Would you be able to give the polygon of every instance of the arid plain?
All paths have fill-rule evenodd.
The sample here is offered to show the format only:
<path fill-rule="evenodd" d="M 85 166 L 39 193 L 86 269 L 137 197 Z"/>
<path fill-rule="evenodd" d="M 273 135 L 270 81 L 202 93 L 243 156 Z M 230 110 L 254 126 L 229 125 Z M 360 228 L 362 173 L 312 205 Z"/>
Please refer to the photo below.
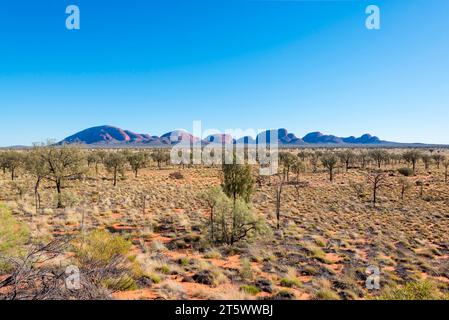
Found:
<path fill-rule="evenodd" d="M 271 177 L 258 176 L 258 166 L 251 166 L 251 191 L 242 214 L 251 216 L 242 222 L 252 226 L 232 242 L 211 235 L 213 210 L 225 220 L 225 204 L 210 203 L 221 196 L 226 173 L 221 166 L 190 165 L 174 166 L 166 158 L 155 156 L 160 150 L 126 150 L 122 159 L 132 159 L 132 154 L 140 154 L 144 160 L 135 173 L 132 161 L 124 162 L 116 171 L 105 158 L 124 151 L 97 151 L 78 150 L 82 155 L 82 173 L 63 178 L 59 198 L 53 181 L 44 175 L 35 194 L 36 177 L 26 164 L 18 164 L 14 174 L 7 165 L 0 175 L 0 199 L 3 225 L 0 229 L 0 299 L 66 298 L 85 299 L 328 299 L 449 299 L 449 183 L 447 179 L 448 150 L 442 149 L 356 149 L 284 149 L 281 154 L 279 173 Z M 80 272 L 81 288 L 66 289 L 67 266 L 74 266 Z M 334 163 L 330 182 L 329 160 Z M 410 152 L 416 152 L 415 163 L 410 157 Z M 223 232 L 218 221 L 215 232 Z M 24 156 L 32 151 L 16 151 Z"/>

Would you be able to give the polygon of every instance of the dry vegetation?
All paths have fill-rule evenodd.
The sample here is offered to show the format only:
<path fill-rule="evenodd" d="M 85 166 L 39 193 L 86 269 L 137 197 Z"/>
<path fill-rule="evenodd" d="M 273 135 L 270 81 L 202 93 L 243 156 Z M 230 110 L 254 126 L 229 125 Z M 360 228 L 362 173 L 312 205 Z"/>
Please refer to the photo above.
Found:
<path fill-rule="evenodd" d="M 278 174 L 271 177 L 258 176 L 257 166 L 171 166 L 165 150 L 84 150 L 68 146 L 59 148 L 39 147 L 29 150 L 0 152 L 0 299 L 316 299 L 447 299 L 449 295 L 449 185 L 447 176 L 449 153 L 445 150 L 390 150 L 334 149 L 283 150 Z M 71 264 L 81 271 L 81 290 L 65 289 L 66 269 Z M 368 265 L 380 268 L 380 290 L 368 290 L 365 284 Z"/>

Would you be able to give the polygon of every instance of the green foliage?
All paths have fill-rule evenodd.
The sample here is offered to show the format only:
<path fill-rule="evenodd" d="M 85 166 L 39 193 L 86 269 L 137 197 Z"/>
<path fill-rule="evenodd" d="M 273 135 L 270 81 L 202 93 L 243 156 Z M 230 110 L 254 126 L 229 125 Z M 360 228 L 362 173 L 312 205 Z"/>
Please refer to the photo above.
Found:
<path fill-rule="evenodd" d="M 412 169 L 407 167 L 402 167 L 404 168 L 399 168 L 398 171 L 400 174 L 407 177 L 415 175 L 414 174 L 414 173 Z"/>
<path fill-rule="evenodd" d="M 389 157 L 389 153 L 387 151 L 379 149 L 374 149 L 376 150 L 371 150 L 369 153 L 369 157 L 376 162 L 379 169 L 381 168 L 382 162 L 386 161 Z"/>
<path fill-rule="evenodd" d="M 132 153 L 128 155 L 127 154 L 127 159 L 131 167 L 131 168 L 135 174 L 135 178 L 136 177 L 138 176 L 138 172 L 140 169 L 145 167 L 147 160 L 145 153 L 141 152 L 136 152 L 138 153 Z"/>
<path fill-rule="evenodd" d="M 234 163 L 230 164 L 223 164 L 222 170 L 223 172 L 223 179 L 222 188 L 225 194 L 229 197 L 235 201 L 238 197 L 249 203 L 251 196 L 253 192 L 253 185 L 254 183 L 252 175 L 251 168 L 249 165 L 237 164 L 235 154 L 234 156 Z"/>
<path fill-rule="evenodd" d="M 242 291 L 251 295 L 258 295 L 256 294 L 260 293 L 260 289 L 253 285 L 242 285 L 240 288 Z"/>
<path fill-rule="evenodd" d="M 321 288 L 316 294 L 316 298 L 319 300 L 340 300 L 340 297 L 336 292 L 329 288 Z"/>
<path fill-rule="evenodd" d="M 251 280 L 253 277 L 253 273 L 251 264 L 249 260 L 247 259 L 242 259 L 241 264 L 240 276 L 244 279 L 249 280 Z"/>
<path fill-rule="evenodd" d="M 107 264 L 116 256 L 125 256 L 129 251 L 131 247 L 131 243 L 120 236 L 111 234 L 104 230 L 96 230 L 89 233 L 85 236 L 84 241 L 80 240 L 74 245 L 75 252 L 79 260 L 87 262 L 92 261 L 100 263 Z"/>
<path fill-rule="evenodd" d="M 29 241 L 30 233 L 26 225 L 22 223 L 17 221 L 12 215 L 10 211 L 4 206 L 0 204 L 0 256 L 5 257 L 14 257 L 19 256 L 23 253 L 24 245 Z M 0 273 L 8 270 L 10 266 L 8 265 L 6 261 L 0 260 Z"/>
<path fill-rule="evenodd" d="M 137 290 L 137 285 L 134 279 L 128 275 L 124 275 L 118 278 L 109 278 L 102 281 L 103 286 L 112 291 L 128 291 Z"/>
<path fill-rule="evenodd" d="M 410 150 L 405 152 L 404 152 L 402 156 L 404 160 L 411 164 L 412 164 L 413 172 L 414 174 L 416 167 L 416 165 L 418 161 L 422 156 L 422 154 L 420 151 L 416 150 Z"/>
<path fill-rule="evenodd" d="M 157 162 L 159 170 L 160 168 L 161 170 L 161 164 L 165 162 L 165 163 L 169 161 L 170 159 L 170 155 L 169 153 L 159 149 L 160 150 L 157 150 L 151 154 L 151 157 L 153 161 Z"/>
<path fill-rule="evenodd" d="M 107 155 L 104 161 L 104 164 L 108 172 L 113 174 L 113 183 L 115 187 L 117 185 L 117 181 L 118 175 L 124 176 L 125 165 L 127 160 L 125 155 L 123 153 L 117 152 L 112 152 L 108 154 Z"/>
<path fill-rule="evenodd" d="M 2 165 L 5 169 L 9 169 L 11 173 L 11 179 L 13 180 L 15 179 L 17 170 L 23 165 L 24 161 L 24 156 L 22 153 L 15 151 L 9 151 L 2 154 Z"/>
<path fill-rule="evenodd" d="M 322 165 L 326 168 L 329 172 L 330 181 L 333 181 L 333 171 L 336 166 L 338 162 L 338 159 L 335 154 L 331 153 L 325 153 L 321 158 Z"/>
<path fill-rule="evenodd" d="M 79 148 L 72 145 L 65 145 L 56 147 L 51 146 L 37 147 L 34 151 L 34 155 L 42 166 L 45 162 L 45 167 L 35 168 L 40 172 L 44 172 L 46 179 L 54 183 L 58 194 L 62 193 L 63 184 L 67 179 L 79 176 L 85 172 L 85 153 Z M 63 205 L 60 201 L 57 205 L 60 209 Z"/>
<path fill-rule="evenodd" d="M 232 244 L 246 238 L 251 238 L 256 235 L 268 232 L 268 228 L 261 217 L 255 214 L 249 204 L 240 199 L 232 200 L 218 186 L 200 195 L 201 199 L 207 204 L 208 208 L 211 212 L 208 224 L 208 229 L 210 233 L 211 242 L 220 243 Z"/>
<path fill-rule="evenodd" d="M 406 283 L 405 285 L 392 288 L 386 290 L 378 299 L 383 300 L 439 300 L 445 298 L 443 294 L 435 287 L 435 285 L 428 281 L 424 280 L 425 281 L 419 281 Z"/>
<path fill-rule="evenodd" d="M 56 206 L 57 204 L 60 208 L 69 207 L 74 207 L 79 201 L 75 194 L 70 192 L 63 192 L 60 194 L 56 194 L 54 197 L 54 202 Z"/>
<path fill-rule="evenodd" d="M 283 278 L 280 280 L 280 284 L 281 286 L 291 288 L 297 286 L 295 287 L 300 287 L 301 283 L 298 278 Z"/>
<path fill-rule="evenodd" d="M 244 201 L 239 199 L 234 203 L 230 198 L 226 197 L 220 197 L 215 208 L 215 214 L 213 222 L 215 232 L 214 241 L 218 243 L 224 243 L 232 245 L 237 242 L 246 238 L 249 239 L 259 234 L 265 233 L 268 229 L 263 219 L 252 211 L 252 208 Z"/>

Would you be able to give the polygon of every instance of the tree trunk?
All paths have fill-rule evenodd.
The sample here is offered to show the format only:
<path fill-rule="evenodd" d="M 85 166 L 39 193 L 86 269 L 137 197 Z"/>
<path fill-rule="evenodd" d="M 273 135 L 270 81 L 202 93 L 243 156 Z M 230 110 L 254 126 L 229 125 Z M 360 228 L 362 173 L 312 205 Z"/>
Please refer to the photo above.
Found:
<path fill-rule="evenodd" d="M 13 168 L 11 168 L 11 180 L 14 181 L 15 175 L 15 169 Z"/>
<path fill-rule="evenodd" d="M 58 180 L 56 182 L 57 193 L 58 197 L 57 204 L 57 208 L 61 208 L 63 207 L 61 199 L 61 182 L 62 181 Z"/>
<path fill-rule="evenodd" d="M 114 171 L 114 183 L 113 181 L 114 188 L 117 184 L 117 168 L 115 168 Z"/>
<path fill-rule="evenodd" d="M 215 239 L 214 232 L 214 215 L 213 208 L 211 205 L 210 210 L 211 208 L 210 215 L 211 231 L 211 237 L 213 243 Z"/>
<path fill-rule="evenodd" d="M 236 192 L 233 192 L 233 211 L 232 213 L 233 217 L 233 221 L 231 235 L 231 245 L 233 245 L 235 241 L 235 237 L 236 225 L 237 224 L 236 219 L 236 215 L 235 211 L 236 205 L 236 199 L 237 197 Z"/>
<path fill-rule="evenodd" d="M 283 184 L 283 180 L 278 187 L 276 191 L 276 208 L 277 226 L 278 231 L 280 228 L 280 215 L 281 199 Z"/>
<path fill-rule="evenodd" d="M 35 200 L 36 214 L 38 213 L 38 209 L 40 209 L 40 200 L 39 187 L 41 178 L 39 177 L 36 182 L 34 190 L 35 192 Z"/>

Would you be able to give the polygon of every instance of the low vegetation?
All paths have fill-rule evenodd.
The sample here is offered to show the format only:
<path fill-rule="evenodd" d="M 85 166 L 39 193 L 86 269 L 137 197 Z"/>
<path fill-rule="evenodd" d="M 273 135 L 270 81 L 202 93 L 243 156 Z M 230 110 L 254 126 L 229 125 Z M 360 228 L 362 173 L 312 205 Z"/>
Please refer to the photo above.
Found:
<path fill-rule="evenodd" d="M 448 151 L 443 149 L 319 149 L 281 150 L 278 171 L 269 176 L 260 176 L 258 164 L 226 164 L 221 167 L 214 163 L 172 165 L 167 149 L 88 150 L 76 145 L 56 146 L 45 144 L 26 150 L 0 150 L 0 299 L 327 299 L 379 299 L 396 300 L 447 299 L 449 290 L 448 208 L 449 204 Z M 66 284 L 67 270 L 78 270 L 82 275 L 81 290 L 68 290 Z M 372 290 L 366 286 L 369 265 L 380 269 L 380 290 Z"/>

